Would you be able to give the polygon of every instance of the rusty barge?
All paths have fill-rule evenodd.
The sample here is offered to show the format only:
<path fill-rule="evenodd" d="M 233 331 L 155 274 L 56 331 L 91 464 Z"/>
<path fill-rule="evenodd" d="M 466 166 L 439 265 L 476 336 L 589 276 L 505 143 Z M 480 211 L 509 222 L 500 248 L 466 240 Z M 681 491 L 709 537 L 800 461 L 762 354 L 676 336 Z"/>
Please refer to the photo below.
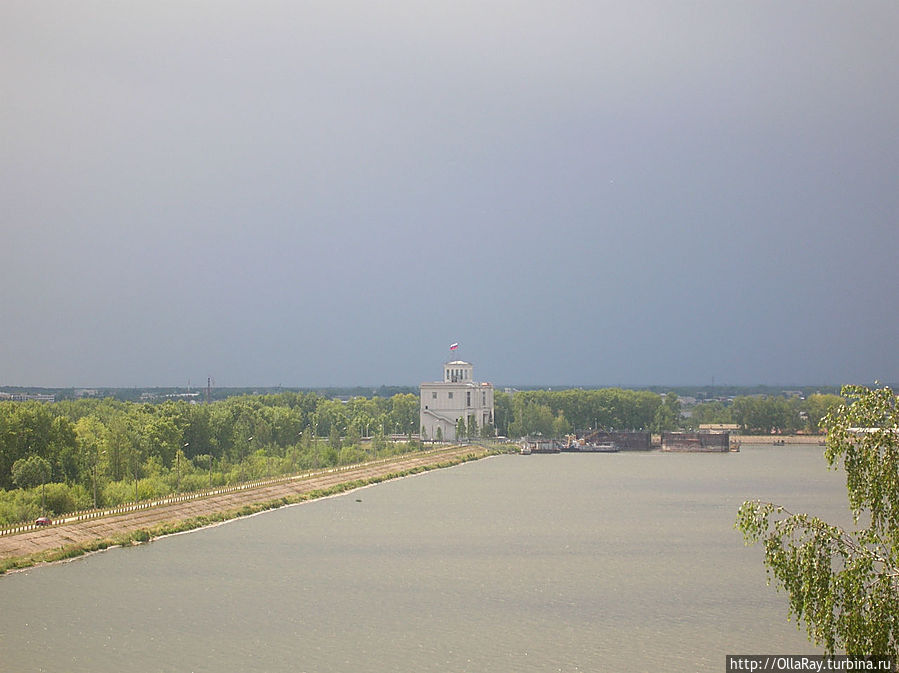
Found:
<path fill-rule="evenodd" d="M 666 452 L 719 452 L 723 453 L 739 449 L 731 446 L 729 433 L 678 432 L 663 432 L 661 436 L 661 451 Z"/>

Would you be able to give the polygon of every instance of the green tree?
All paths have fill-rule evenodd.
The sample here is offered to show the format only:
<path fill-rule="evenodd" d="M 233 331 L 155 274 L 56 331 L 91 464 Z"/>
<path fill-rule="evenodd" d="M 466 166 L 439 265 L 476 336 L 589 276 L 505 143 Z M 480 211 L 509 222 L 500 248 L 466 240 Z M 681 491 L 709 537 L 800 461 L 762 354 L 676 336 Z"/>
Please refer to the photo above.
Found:
<path fill-rule="evenodd" d="M 187 421 L 183 434 L 183 443 L 188 444 L 185 451 L 188 458 L 192 458 L 198 455 L 209 455 L 210 449 L 213 443 L 213 436 L 212 432 L 210 406 L 197 404 L 188 406 Z"/>
<path fill-rule="evenodd" d="M 418 396 L 413 394 L 397 394 L 390 398 L 390 411 L 389 416 L 395 432 L 402 434 L 409 434 L 414 432 L 419 420 L 419 408 L 420 404 Z"/>
<path fill-rule="evenodd" d="M 53 418 L 47 406 L 37 402 L 1 402 L 0 407 L 0 487 L 5 489 L 12 488 L 14 484 L 11 472 L 12 466 L 17 460 L 38 454 L 52 462 L 50 451 L 51 429 Z"/>
<path fill-rule="evenodd" d="M 517 393 L 513 400 L 514 420 L 511 427 L 511 433 L 515 436 L 519 437 L 535 435 L 540 435 L 548 438 L 553 435 L 554 415 L 549 405 L 542 404 L 527 396 Z"/>
<path fill-rule="evenodd" d="M 24 489 L 28 488 L 32 488 L 45 483 L 51 478 L 51 465 L 47 460 L 39 456 L 30 456 L 30 457 L 17 460 L 13 465 L 12 470 L 12 480 L 19 487 Z"/>
<path fill-rule="evenodd" d="M 821 423 L 823 419 L 830 410 L 843 402 L 842 398 L 838 396 L 829 394 L 816 394 L 809 395 L 804 404 L 806 430 L 811 433 L 817 434 L 821 429 Z"/>
<path fill-rule="evenodd" d="M 509 436 L 513 416 L 512 399 L 511 395 L 502 391 L 495 391 L 494 396 L 494 407 L 496 431 L 503 436 Z"/>
<path fill-rule="evenodd" d="M 108 425 L 107 441 L 108 445 L 110 477 L 114 481 L 118 481 L 124 478 L 128 471 L 128 459 L 136 449 L 138 441 L 137 434 L 133 426 L 133 421 L 129 414 L 123 412 L 115 415 Z"/>
<path fill-rule="evenodd" d="M 695 426 L 702 424 L 728 424 L 733 422 L 730 408 L 725 406 L 722 402 L 716 400 L 698 404 L 692 409 L 691 418 Z"/>
<path fill-rule="evenodd" d="M 15 484 L 21 488 L 26 489 L 41 485 L 42 510 L 45 510 L 45 484 L 50 480 L 52 471 L 50 463 L 45 459 L 36 455 L 27 458 L 23 458 L 16 461 L 12 467 L 12 479 Z"/>
<path fill-rule="evenodd" d="M 793 432 L 803 424 L 800 414 L 800 403 L 798 399 L 790 399 L 774 396 L 736 397 L 731 408 L 734 423 L 740 424 L 744 432 L 751 434 L 770 434 L 774 432 Z"/>
<path fill-rule="evenodd" d="M 336 424 L 335 425 L 331 425 L 329 435 L 329 446 L 337 451 L 342 447 L 341 436 L 340 431 Z"/>
<path fill-rule="evenodd" d="M 345 444 L 348 446 L 358 446 L 361 442 L 362 435 L 360 430 L 358 421 L 354 420 L 348 425 Z"/>
<path fill-rule="evenodd" d="M 140 436 L 144 455 L 148 457 L 152 455 L 158 456 L 165 467 L 172 467 L 177 451 L 183 447 L 183 435 L 173 418 L 166 415 L 161 408 L 159 413 L 146 418 L 143 426 L 140 430 Z"/>
<path fill-rule="evenodd" d="M 657 407 L 652 424 L 653 431 L 659 433 L 674 430 L 679 427 L 681 404 L 677 395 L 673 392 L 669 392 L 665 395 L 663 403 Z"/>
<path fill-rule="evenodd" d="M 90 472 L 93 497 L 93 506 L 97 508 L 98 500 L 98 481 L 101 457 L 107 454 L 106 445 L 106 427 L 95 416 L 82 416 L 75 424 L 75 431 L 78 443 Z"/>
<path fill-rule="evenodd" d="M 464 417 L 460 417 L 456 422 L 455 437 L 456 441 L 460 441 L 466 436 L 467 426 L 466 422 Z"/>
<path fill-rule="evenodd" d="M 789 595 L 789 613 L 805 624 L 810 639 L 824 647 L 829 654 L 840 650 L 850 654 L 899 656 L 899 403 L 899 398 L 888 388 L 871 390 L 854 385 L 842 388 L 847 401 L 835 408 L 822 421 L 827 433 L 825 456 L 831 468 L 841 462 L 846 473 L 849 504 L 853 514 L 855 530 L 848 531 L 804 513 L 794 514 L 775 504 L 749 500 L 740 507 L 736 523 L 748 544 L 763 540 L 769 579 L 773 576 Z"/>
<path fill-rule="evenodd" d="M 467 431 L 467 438 L 474 438 L 478 437 L 480 433 L 476 417 L 473 414 L 468 416 Z"/>
<path fill-rule="evenodd" d="M 571 432 L 571 426 L 561 410 L 557 415 L 553 422 L 553 436 L 556 438 L 560 438 Z"/>
<path fill-rule="evenodd" d="M 372 447 L 376 456 L 380 452 L 385 451 L 388 447 L 389 441 L 379 427 L 375 432 L 372 441 Z"/>

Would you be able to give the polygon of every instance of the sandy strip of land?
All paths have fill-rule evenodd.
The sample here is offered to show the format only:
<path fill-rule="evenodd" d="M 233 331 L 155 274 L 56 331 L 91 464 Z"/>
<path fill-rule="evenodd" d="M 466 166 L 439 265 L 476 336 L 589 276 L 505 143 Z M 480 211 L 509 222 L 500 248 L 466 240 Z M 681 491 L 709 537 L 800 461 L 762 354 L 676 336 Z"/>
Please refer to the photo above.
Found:
<path fill-rule="evenodd" d="M 807 435 L 738 435 L 732 434 L 730 438 L 731 442 L 738 441 L 743 444 L 757 444 L 759 445 L 781 443 L 786 444 L 805 444 L 824 445 L 825 440 L 824 436 Z"/>
<path fill-rule="evenodd" d="M 237 510 L 246 505 L 269 502 L 327 488 L 342 483 L 372 478 L 456 460 L 470 454 L 485 455 L 487 450 L 474 446 L 455 446 L 438 451 L 406 454 L 389 461 L 364 464 L 348 470 L 318 473 L 306 478 L 260 487 L 255 489 L 211 496 L 189 501 L 162 505 L 154 508 L 72 523 L 0 537 L 0 559 L 24 556 L 71 545 L 112 538 L 117 535 L 158 525 L 217 513 Z"/>

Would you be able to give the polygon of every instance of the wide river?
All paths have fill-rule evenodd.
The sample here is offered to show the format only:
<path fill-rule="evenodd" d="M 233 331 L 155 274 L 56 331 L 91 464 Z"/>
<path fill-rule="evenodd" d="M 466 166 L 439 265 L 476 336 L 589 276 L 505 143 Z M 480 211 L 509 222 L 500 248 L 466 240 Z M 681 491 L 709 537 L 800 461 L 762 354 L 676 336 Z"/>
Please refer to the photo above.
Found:
<path fill-rule="evenodd" d="M 837 523 L 848 523 L 843 473 L 828 471 L 818 446 L 746 447 L 738 454 L 620 453 L 616 454 L 503 456 L 412 477 L 182 535 L 0 577 L 0 671 L 183 672 L 371 672 L 724 671 L 725 654 L 819 654 L 788 618 L 786 595 L 767 585 L 761 547 L 746 547 L 733 525 L 741 501 L 757 497 L 778 501 L 794 511 L 811 511 Z"/>

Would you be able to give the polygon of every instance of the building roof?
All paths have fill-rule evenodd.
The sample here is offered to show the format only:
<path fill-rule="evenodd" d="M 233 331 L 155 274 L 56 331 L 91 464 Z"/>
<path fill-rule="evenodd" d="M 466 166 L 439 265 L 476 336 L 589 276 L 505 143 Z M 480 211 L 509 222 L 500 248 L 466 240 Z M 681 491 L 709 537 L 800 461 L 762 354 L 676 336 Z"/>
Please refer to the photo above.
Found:
<path fill-rule="evenodd" d="M 477 388 L 488 387 L 492 388 L 493 384 L 489 382 L 479 382 L 467 380 L 462 381 L 430 381 L 421 383 L 419 387 L 453 387 L 457 388 L 462 387 Z"/>

